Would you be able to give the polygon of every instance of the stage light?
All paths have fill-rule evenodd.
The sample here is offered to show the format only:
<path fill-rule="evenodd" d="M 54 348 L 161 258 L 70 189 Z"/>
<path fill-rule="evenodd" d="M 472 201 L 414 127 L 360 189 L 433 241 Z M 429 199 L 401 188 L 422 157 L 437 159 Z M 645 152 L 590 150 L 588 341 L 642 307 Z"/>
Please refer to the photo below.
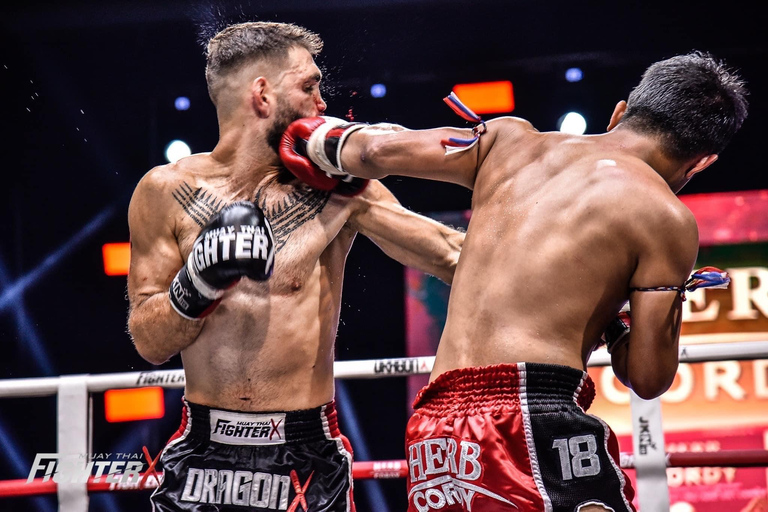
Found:
<path fill-rule="evenodd" d="M 165 156 L 168 162 L 174 163 L 180 159 L 187 156 L 191 156 L 191 149 L 184 141 L 180 140 L 172 140 L 166 147 L 165 152 Z"/>
<path fill-rule="evenodd" d="M 130 244 L 125 241 L 120 243 L 107 243 L 102 246 L 103 261 L 105 274 L 109 276 L 127 275 L 130 263 Z"/>
<path fill-rule="evenodd" d="M 104 395 L 105 403 L 105 416 L 108 423 L 160 418 L 164 417 L 164 392 L 162 387 L 145 387 L 132 389 L 114 389 L 106 391 Z"/>
<path fill-rule="evenodd" d="M 578 135 L 584 134 L 587 126 L 585 118 L 580 114 L 576 112 L 570 112 L 562 116 L 558 121 L 558 128 L 560 132 Z"/>
<path fill-rule="evenodd" d="M 504 113 L 514 111 L 514 98 L 512 81 L 498 81 L 496 82 L 490 82 L 459 84 L 454 86 L 453 91 L 466 106 L 477 114 L 490 113 Z"/>
<path fill-rule="evenodd" d="M 387 92 L 387 89 L 385 85 L 380 83 L 377 83 L 372 85 L 370 89 L 370 93 L 373 98 L 381 98 L 385 96 Z"/>
<path fill-rule="evenodd" d="M 565 75 L 565 79 L 569 82 L 577 82 L 583 79 L 583 73 L 581 69 L 576 67 L 567 69 Z"/>
<path fill-rule="evenodd" d="M 179 111 L 185 111 L 189 109 L 191 104 L 189 98 L 184 96 L 180 96 L 175 99 L 174 106 Z"/>

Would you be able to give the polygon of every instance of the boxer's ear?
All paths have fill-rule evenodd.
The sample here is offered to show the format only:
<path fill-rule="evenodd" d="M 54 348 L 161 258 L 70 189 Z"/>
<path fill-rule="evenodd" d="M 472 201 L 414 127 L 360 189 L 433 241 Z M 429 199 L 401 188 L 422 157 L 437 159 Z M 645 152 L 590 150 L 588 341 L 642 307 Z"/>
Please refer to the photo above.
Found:
<path fill-rule="evenodd" d="M 271 88 L 267 79 L 263 76 L 259 76 L 252 81 L 250 90 L 253 109 L 257 116 L 261 118 L 268 118 L 272 111 L 274 99 L 271 95 Z"/>
<path fill-rule="evenodd" d="M 612 130 L 619 122 L 623 116 L 626 111 L 627 107 L 627 101 L 622 100 L 617 103 L 611 116 L 607 130 L 608 131 Z"/>
<path fill-rule="evenodd" d="M 702 171 L 715 162 L 718 158 L 718 154 L 712 154 L 699 158 L 693 165 L 686 173 L 685 175 L 687 179 L 691 178 L 696 174 Z"/>

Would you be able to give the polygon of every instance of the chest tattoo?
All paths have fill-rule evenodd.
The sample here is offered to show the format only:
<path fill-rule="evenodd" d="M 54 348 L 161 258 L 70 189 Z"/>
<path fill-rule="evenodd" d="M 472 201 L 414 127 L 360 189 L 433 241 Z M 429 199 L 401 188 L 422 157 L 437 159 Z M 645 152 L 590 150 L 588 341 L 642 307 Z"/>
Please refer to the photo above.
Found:
<path fill-rule="evenodd" d="M 184 182 L 172 193 L 174 198 L 191 219 L 201 227 L 205 226 L 208 222 L 223 206 L 223 201 L 214 196 L 211 192 L 208 192 L 200 188 L 193 189 L 188 183 Z"/>
<path fill-rule="evenodd" d="M 300 226 L 313 219 L 324 209 L 330 198 L 331 192 L 312 190 L 295 190 L 281 200 L 268 205 L 266 199 L 262 194 L 262 190 L 258 190 L 256 194 L 254 201 L 264 212 L 270 222 L 275 239 L 275 245 L 277 252 L 284 246 L 291 234 Z"/>

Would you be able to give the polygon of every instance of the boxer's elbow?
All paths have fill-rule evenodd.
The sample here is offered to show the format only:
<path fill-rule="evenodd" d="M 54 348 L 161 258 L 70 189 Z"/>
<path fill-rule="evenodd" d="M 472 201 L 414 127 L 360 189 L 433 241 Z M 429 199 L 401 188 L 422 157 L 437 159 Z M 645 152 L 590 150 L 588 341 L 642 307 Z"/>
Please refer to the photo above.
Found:
<path fill-rule="evenodd" d="M 629 341 L 626 345 L 628 351 L 626 358 L 626 376 L 631 389 L 640 397 L 647 400 L 654 399 L 668 390 L 672 385 L 676 375 L 679 363 L 677 337 L 670 334 L 669 329 L 649 329 L 647 324 L 642 322 L 637 318 L 633 317 Z"/>
<path fill-rule="evenodd" d="M 631 388 L 636 395 L 646 400 L 651 400 L 661 395 L 670 388 L 674 380 L 675 372 L 665 371 L 661 372 L 650 370 L 646 368 L 646 370 L 630 375 L 629 382 Z"/>
<path fill-rule="evenodd" d="M 160 365 L 168 361 L 174 354 L 171 354 L 161 349 L 157 344 L 145 339 L 140 336 L 136 336 L 132 336 L 134 345 L 139 355 L 148 362 L 154 365 Z"/>
<path fill-rule="evenodd" d="M 645 400 L 650 400 L 654 399 L 662 394 L 668 388 L 662 388 L 656 385 L 644 382 L 640 383 L 631 382 L 631 388 L 636 395 L 641 398 Z"/>
<path fill-rule="evenodd" d="M 162 339 L 162 336 L 153 335 L 147 328 L 146 322 L 142 322 L 133 315 L 129 318 L 128 325 L 128 332 L 139 355 L 148 362 L 154 365 L 160 365 L 168 361 L 175 354 L 170 352 L 162 343 L 158 343 L 157 339 Z"/>

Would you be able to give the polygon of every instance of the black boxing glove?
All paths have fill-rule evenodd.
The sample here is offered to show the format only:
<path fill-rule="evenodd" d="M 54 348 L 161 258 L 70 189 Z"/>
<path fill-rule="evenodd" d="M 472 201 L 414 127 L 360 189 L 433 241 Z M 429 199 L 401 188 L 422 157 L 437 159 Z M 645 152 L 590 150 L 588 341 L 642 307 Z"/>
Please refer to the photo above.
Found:
<path fill-rule="evenodd" d="M 361 193 L 368 184 L 368 180 L 352 176 L 341 167 L 340 154 L 346 138 L 355 131 L 366 126 L 365 124 L 348 122 L 342 119 L 325 116 L 302 118 L 291 123 L 283 134 L 280 146 L 280 156 L 283 163 L 298 179 L 314 188 L 338 193 L 347 196 L 353 196 Z"/>
<path fill-rule="evenodd" d="M 259 207 L 250 202 L 242 201 L 228 205 L 215 215 L 201 231 L 194 243 L 186 264 L 177 274 L 171 284 L 169 291 L 171 305 L 183 318 L 196 319 L 204 317 L 214 309 L 227 289 L 235 285 L 243 276 L 258 281 L 267 280 L 273 272 L 275 244 L 270 224 Z"/>

